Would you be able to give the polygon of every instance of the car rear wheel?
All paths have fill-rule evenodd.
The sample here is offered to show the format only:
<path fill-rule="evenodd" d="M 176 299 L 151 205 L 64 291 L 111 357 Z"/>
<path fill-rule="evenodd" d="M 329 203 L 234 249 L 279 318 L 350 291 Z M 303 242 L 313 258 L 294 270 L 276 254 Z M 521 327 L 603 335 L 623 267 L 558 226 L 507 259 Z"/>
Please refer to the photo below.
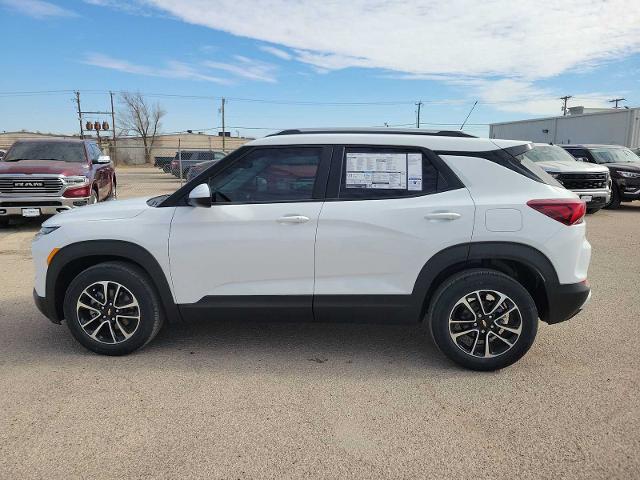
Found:
<path fill-rule="evenodd" d="M 488 371 L 507 367 L 521 358 L 531 347 L 537 332 L 538 315 L 535 303 L 525 288 L 513 278 L 493 270 L 475 269 L 454 275 L 442 284 L 434 295 L 427 317 L 434 342 L 445 355 L 458 364 L 470 369 Z"/>
<path fill-rule="evenodd" d="M 158 296 L 150 279 L 141 269 L 123 262 L 107 262 L 89 268 L 79 274 L 71 283 L 65 295 L 63 308 L 65 320 L 72 334 L 83 346 L 94 352 L 107 355 L 122 355 L 130 353 L 144 346 L 154 338 L 160 329 L 163 319 Z"/>

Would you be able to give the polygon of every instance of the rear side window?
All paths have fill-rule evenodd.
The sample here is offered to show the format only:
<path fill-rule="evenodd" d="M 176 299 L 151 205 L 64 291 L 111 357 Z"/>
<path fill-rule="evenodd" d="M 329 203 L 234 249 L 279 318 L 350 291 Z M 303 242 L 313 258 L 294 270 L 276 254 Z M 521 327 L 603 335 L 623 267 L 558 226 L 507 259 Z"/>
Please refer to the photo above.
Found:
<path fill-rule="evenodd" d="M 376 199 L 406 197 L 433 193 L 446 188 L 445 182 L 429 159 L 420 150 L 381 148 L 348 148 L 345 151 L 342 163 L 341 179 L 339 197 L 343 199 Z"/>

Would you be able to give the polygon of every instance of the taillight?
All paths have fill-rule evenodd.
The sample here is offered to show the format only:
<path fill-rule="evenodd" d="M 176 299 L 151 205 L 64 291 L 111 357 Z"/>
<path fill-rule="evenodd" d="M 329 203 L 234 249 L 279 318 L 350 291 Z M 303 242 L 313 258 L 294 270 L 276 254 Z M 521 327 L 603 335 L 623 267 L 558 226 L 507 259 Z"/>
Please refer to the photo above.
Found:
<path fill-rule="evenodd" d="M 577 199 L 560 199 L 540 200 L 530 200 L 527 205 L 549 217 L 562 223 L 569 226 L 581 223 L 586 213 L 586 204 L 583 200 Z"/>
<path fill-rule="evenodd" d="M 89 197 L 91 193 L 91 186 L 89 185 L 79 187 L 67 189 L 63 194 L 64 197 L 70 198 L 74 198 Z"/>

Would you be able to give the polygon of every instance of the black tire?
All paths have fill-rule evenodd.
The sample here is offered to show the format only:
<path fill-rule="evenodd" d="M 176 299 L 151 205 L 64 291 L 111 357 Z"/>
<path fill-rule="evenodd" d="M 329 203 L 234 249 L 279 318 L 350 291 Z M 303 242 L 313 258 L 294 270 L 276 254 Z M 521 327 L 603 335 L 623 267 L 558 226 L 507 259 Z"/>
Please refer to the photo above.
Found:
<path fill-rule="evenodd" d="M 9 225 L 10 219 L 8 216 L 2 216 L 4 217 L 0 217 L 0 227 L 5 227 Z"/>
<path fill-rule="evenodd" d="M 612 187 L 610 203 L 606 204 L 604 208 L 609 209 L 618 209 L 620 206 L 621 200 L 620 193 L 619 193 L 617 185 L 613 184 Z"/>
<path fill-rule="evenodd" d="M 146 273 L 136 266 L 123 262 L 107 262 L 90 267 L 79 274 L 71 283 L 66 292 L 63 306 L 66 323 L 73 336 L 86 348 L 96 353 L 115 356 L 128 354 L 146 345 L 157 335 L 163 323 L 163 316 L 158 295 L 152 282 Z M 77 308 L 77 304 L 80 300 L 95 307 L 100 307 L 95 303 L 91 303 L 83 292 L 97 282 L 108 282 L 107 289 L 119 284 L 132 295 L 137 304 L 134 311 L 139 317 L 138 324 L 127 333 L 132 335 L 127 339 L 122 333 L 122 326 L 116 326 L 112 320 L 111 326 L 105 324 L 95 339 L 90 336 L 89 330 L 96 329 L 93 333 L 95 335 L 101 327 L 93 327 L 96 323 L 103 324 L 99 314 L 91 327 L 84 329 L 81 325 L 79 316 L 84 315 L 86 310 Z M 112 303 L 131 301 L 131 297 L 119 293 Z M 110 332 L 116 332 L 121 339 L 116 343 L 107 343 Z M 132 314 L 131 310 L 123 311 L 127 315 Z M 104 301 L 104 295 L 99 297 Z M 108 308 L 106 301 L 104 308 Z"/>
<path fill-rule="evenodd" d="M 117 200 L 117 183 L 115 180 L 115 176 L 113 180 L 112 179 L 111 189 L 110 193 L 108 197 L 109 200 Z"/>
<path fill-rule="evenodd" d="M 528 291 L 514 279 L 497 271 L 485 269 L 473 269 L 456 274 L 445 281 L 437 290 L 432 298 L 427 317 L 433 340 L 443 354 L 463 367 L 474 370 L 489 371 L 500 369 L 509 366 L 524 356 L 531 346 L 537 333 L 538 315 L 536 305 Z M 459 301 L 465 298 L 471 298 L 472 292 L 481 291 L 485 294 L 489 291 L 505 294 L 508 298 L 502 305 L 506 308 L 515 305 L 518 309 L 514 315 L 514 324 L 504 323 L 505 327 L 520 329 L 519 336 L 513 340 L 513 334 L 500 328 L 503 319 L 498 319 L 499 315 L 493 315 L 493 320 L 471 312 L 471 320 L 463 322 L 464 327 L 457 324 L 450 324 L 450 315 L 454 315 L 454 308 L 461 308 Z M 474 334 L 459 337 L 461 342 L 468 342 L 472 344 L 469 348 L 471 353 L 466 350 L 451 337 L 456 334 L 449 329 L 474 329 Z M 496 357 L 471 355 L 478 352 L 484 355 L 483 350 L 488 338 L 489 354 L 497 353 Z M 508 336 L 513 343 L 511 347 L 499 340 L 500 336 Z M 499 302 L 493 306 L 502 308 Z M 472 307 L 477 308 L 479 304 L 475 303 Z M 512 322 L 510 313 L 508 322 Z M 483 329 L 483 322 L 487 322 Z M 499 349 L 506 349 L 503 353 Z"/>

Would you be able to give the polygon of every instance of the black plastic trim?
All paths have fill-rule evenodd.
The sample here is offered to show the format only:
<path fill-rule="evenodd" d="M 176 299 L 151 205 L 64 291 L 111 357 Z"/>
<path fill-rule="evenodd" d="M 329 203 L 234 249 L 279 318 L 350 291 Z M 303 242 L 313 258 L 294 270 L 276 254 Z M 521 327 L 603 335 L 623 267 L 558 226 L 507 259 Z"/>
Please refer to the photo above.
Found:
<path fill-rule="evenodd" d="M 452 156 L 458 156 L 480 158 L 487 160 L 502 166 L 540 183 L 547 183 L 540 178 L 527 168 L 526 169 L 516 157 L 525 153 L 534 147 L 531 143 L 505 148 L 498 148 L 494 150 L 477 152 L 463 151 L 453 151 L 435 150 L 436 155 Z"/>
<path fill-rule="evenodd" d="M 99 258 L 103 261 L 118 260 L 130 261 L 140 266 L 147 273 L 157 289 L 160 298 L 168 321 L 181 319 L 179 311 L 173 299 L 172 292 L 164 272 L 152 254 L 142 247 L 133 243 L 119 240 L 92 240 L 72 244 L 64 247 L 54 256 L 47 269 L 44 305 L 42 311 L 53 323 L 59 323 L 62 319 L 62 305 L 64 293 L 59 284 L 61 272 L 73 262 L 78 261 L 92 265 L 91 258 Z"/>
<path fill-rule="evenodd" d="M 194 304 L 179 304 L 178 307 L 184 319 L 189 321 L 193 320 L 200 321 L 209 319 L 232 320 L 273 321 L 288 321 L 305 322 L 313 320 L 312 302 L 313 296 L 309 295 L 212 295 L 204 297 Z"/>
<path fill-rule="evenodd" d="M 547 289 L 549 305 L 549 314 L 545 320 L 548 324 L 553 324 L 565 321 L 570 319 L 580 312 L 582 307 L 589 297 L 590 287 L 584 283 L 578 283 L 574 284 L 560 284 L 551 289 Z"/>

